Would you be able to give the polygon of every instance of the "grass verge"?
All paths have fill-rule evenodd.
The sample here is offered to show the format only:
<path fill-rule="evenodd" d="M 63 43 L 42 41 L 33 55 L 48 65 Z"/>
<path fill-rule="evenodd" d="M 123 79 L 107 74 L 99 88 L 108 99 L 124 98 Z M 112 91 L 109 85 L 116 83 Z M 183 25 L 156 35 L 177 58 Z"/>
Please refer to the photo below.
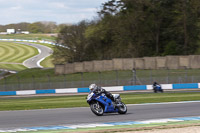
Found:
<path fill-rule="evenodd" d="M 17 63 L 21 63 L 27 59 L 33 56 L 38 54 L 38 50 L 36 48 L 26 45 L 19 44 L 11 42 L 0 42 L 0 48 L 2 53 L 0 55 L 0 62 L 6 62 Z"/>
<path fill-rule="evenodd" d="M 51 34 L 10 34 L 6 35 L 0 35 L 0 38 L 7 39 L 18 39 L 33 40 L 43 40 L 54 41 L 56 38 L 55 37 L 50 35 Z"/>
<path fill-rule="evenodd" d="M 120 85 L 127 85 L 128 80 L 130 84 L 133 78 L 133 74 L 131 70 L 117 71 L 113 71 L 95 72 L 91 72 L 77 73 L 61 75 L 56 75 L 54 70 L 53 68 L 49 69 L 44 69 L 34 68 L 32 69 L 28 69 L 21 71 L 16 74 L 7 77 L 6 82 L 9 83 L 17 83 L 20 77 L 20 83 L 32 83 L 34 76 L 34 81 L 39 83 L 44 82 L 48 82 L 49 80 L 54 83 L 55 82 L 68 82 L 77 81 L 81 82 L 82 81 L 99 83 L 99 81 L 103 81 L 103 83 L 112 83 L 112 87 L 114 84 L 116 85 L 118 81 L 123 84 Z M 166 83 L 166 79 L 170 80 L 167 82 L 172 83 L 180 83 L 176 81 L 181 77 L 188 80 L 187 84 L 188 83 L 192 82 L 188 78 L 192 78 L 193 83 L 198 83 L 200 69 L 196 69 L 192 70 L 193 69 L 189 70 L 137 70 L 137 76 L 140 80 L 142 84 L 146 84 L 149 80 L 150 84 L 154 81 L 158 81 L 160 83 Z M 44 62 L 42 62 L 42 65 L 50 63 L 48 60 L 44 60 Z M 1 81 L 0 79 L 0 83 L 4 83 L 4 79 L 2 79 Z M 192 74 L 192 77 L 188 77 L 191 76 Z M 48 59 L 51 60 L 51 58 Z"/>
<path fill-rule="evenodd" d="M 74 96 L 51 96 L 31 97 L 6 97 L 4 96 L 0 97 L 0 111 L 13 110 L 22 110 L 41 109 L 62 108 L 81 107 L 89 107 L 85 100 L 86 95 L 82 95 L 76 96 L 78 95 Z M 200 100 L 200 93 L 194 92 L 184 93 L 176 92 L 173 92 L 169 93 L 160 93 L 156 94 L 152 93 L 143 93 L 137 94 L 135 93 L 121 94 L 122 101 L 127 104 L 134 104 L 149 103 L 166 102 L 170 102 L 187 101 Z"/>
<path fill-rule="evenodd" d="M 28 69 L 21 71 L 16 74 L 7 77 L 6 81 L 9 83 L 13 83 L 18 82 L 18 77 L 19 77 L 21 81 L 19 82 L 23 83 L 27 83 L 30 82 L 30 84 L 33 80 L 33 76 L 36 83 L 37 82 L 48 82 L 49 78 L 48 80 L 49 77 L 52 82 L 56 82 L 63 81 L 61 82 L 72 81 L 94 81 L 94 80 L 98 81 L 100 77 L 98 72 L 90 72 L 92 73 L 87 72 L 83 73 L 83 75 L 80 73 L 69 74 L 63 75 L 56 75 L 54 71 L 54 69 L 46 69 L 35 68 L 31 69 Z M 106 80 L 111 80 L 116 79 L 116 72 L 114 71 L 107 71 L 101 73 L 101 79 Z M 118 71 L 119 77 L 119 79 L 129 79 L 133 76 L 131 76 L 131 71 Z M 6 79 L 2 79 L 1 81 L 0 79 L 0 83 L 4 83 L 4 80 Z"/>
<path fill-rule="evenodd" d="M 42 66 L 46 68 L 53 68 L 54 66 L 53 62 L 52 64 L 53 60 L 53 55 L 51 55 L 49 56 L 43 60 L 40 64 Z"/>

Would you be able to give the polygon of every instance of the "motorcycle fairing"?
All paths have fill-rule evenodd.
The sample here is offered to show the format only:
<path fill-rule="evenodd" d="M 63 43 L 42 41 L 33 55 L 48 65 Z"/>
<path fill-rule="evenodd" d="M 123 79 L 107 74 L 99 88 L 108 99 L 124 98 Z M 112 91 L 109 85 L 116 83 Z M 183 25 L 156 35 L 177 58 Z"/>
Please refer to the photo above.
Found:
<path fill-rule="evenodd" d="M 118 112 L 118 109 L 114 107 L 113 103 L 112 105 L 112 100 L 108 98 L 105 96 L 101 96 L 103 95 L 97 97 L 94 99 L 104 105 L 105 109 L 104 107 L 104 113 L 113 113 L 111 112 L 115 113 L 113 112 Z"/>

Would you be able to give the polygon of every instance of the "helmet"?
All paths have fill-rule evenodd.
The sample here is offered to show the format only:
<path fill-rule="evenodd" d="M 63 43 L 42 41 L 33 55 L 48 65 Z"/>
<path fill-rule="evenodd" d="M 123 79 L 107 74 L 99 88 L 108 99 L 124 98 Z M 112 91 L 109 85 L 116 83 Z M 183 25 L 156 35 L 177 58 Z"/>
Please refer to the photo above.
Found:
<path fill-rule="evenodd" d="M 90 90 L 94 90 L 97 89 L 97 85 L 95 84 L 91 84 L 89 87 Z"/>

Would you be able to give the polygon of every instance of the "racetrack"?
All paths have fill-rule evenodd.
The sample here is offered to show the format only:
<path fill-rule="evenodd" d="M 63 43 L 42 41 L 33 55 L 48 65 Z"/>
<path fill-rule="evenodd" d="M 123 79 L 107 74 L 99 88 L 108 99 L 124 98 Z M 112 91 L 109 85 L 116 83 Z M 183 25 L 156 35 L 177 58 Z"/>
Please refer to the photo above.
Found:
<path fill-rule="evenodd" d="M 96 116 L 91 112 L 89 107 L 80 108 L 58 109 L 40 110 L 18 111 L 1 111 L 0 114 L 0 130 L 20 128 L 27 127 L 48 126 L 61 125 L 73 125 L 77 124 L 98 123 L 113 122 L 132 121 L 136 121 L 153 119 L 172 118 L 177 117 L 200 116 L 200 101 L 195 101 L 197 102 L 185 102 L 175 103 L 165 104 L 167 103 L 159 104 L 148 104 L 132 105 L 128 105 L 128 110 L 127 114 L 123 115 L 120 115 L 116 113 L 112 114 L 106 114 L 103 116 Z"/>
<path fill-rule="evenodd" d="M 49 47 L 37 44 L 24 42 L 1 42 L 0 40 L 0 67 L 4 69 L 20 71 L 26 69 L 26 67 L 30 68 L 41 67 L 40 62 L 53 53 L 53 50 L 50 48 Z"/>
<path fill-rule="evenodd" d="M 25 69 L 25 66 L 22 65 L 22 62 L 29 58 L 30 58 L 38 53 L 37 49 L 30 46 L 23 45 L 12 42 L 0 42 L 0 68 L 12 70 L 21 70 Z"/>
<path fill-rule="evenodd" d="M 26 43 L 20 43 L 23 44 L 28 45 L 34 47 L 38 49 L 39 53 L 39 54 L 31 58 L 30 58 L 23 62 L 23 65 L 29 68 L 42 67 L 40 64 L 40 62 L 46 58 L 46 57 L 50 56 L 53 52 L 54 51 L 50 48 L 49 47 L 38 44 Z"/>

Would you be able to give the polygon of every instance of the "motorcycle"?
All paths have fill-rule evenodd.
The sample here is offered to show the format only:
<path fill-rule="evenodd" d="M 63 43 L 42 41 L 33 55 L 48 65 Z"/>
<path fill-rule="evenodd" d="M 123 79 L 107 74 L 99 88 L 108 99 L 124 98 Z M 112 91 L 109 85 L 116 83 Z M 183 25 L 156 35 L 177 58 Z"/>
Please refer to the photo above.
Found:
<path fill-rule="evenodd" d="M 157 86 L 153 87 L 154 93 L 161 92 L 163 93 L 163 90 L 160 85 L 155 85 Z"/>
<path fill-rule="evenodd" d="M 105 96 L 105 94 L 101 93 L 103 94 L 96 94 L 92 92 L 88 94 L 87 98 L 87 102 L 90 106 L 90 108 L 93 113 L 98 116 L 102 116 L 105 113 L 114 113 L 118 112 L 120 114 L 126 114 L 127 110 L 127 109 L 126 105 L 122 102 L 121 101 L 120 95 L 118 94 L 112 94 L 116 102 L 114 104 L 111 99 Z"/>

